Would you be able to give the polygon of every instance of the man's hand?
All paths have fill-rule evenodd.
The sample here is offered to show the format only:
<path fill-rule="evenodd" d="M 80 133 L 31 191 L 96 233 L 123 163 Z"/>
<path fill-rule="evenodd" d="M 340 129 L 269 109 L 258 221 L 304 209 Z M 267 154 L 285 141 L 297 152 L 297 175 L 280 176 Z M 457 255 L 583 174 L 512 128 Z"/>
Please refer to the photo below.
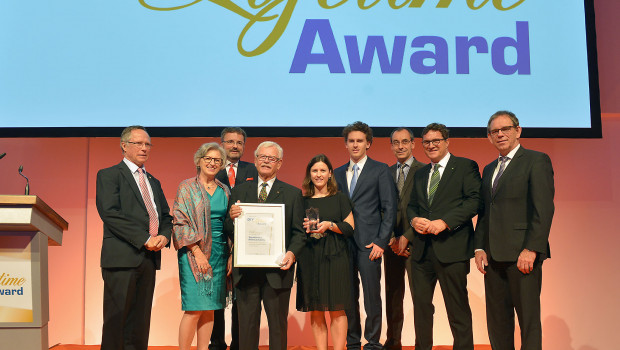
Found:
<path fill-rule="evenodd" d="M 395 253 L 400 256 L 409 257 L 410 255 L 409 242 L 407 238 L 403 235 L 399 237 L 398 244 L 398 251 Z"/>
<path fill-rule="evenodd" d="M 369 259 L 372 261 L 381 258 L 384 252 L 384 249 L 373 243 L 370 243 L 370 244 L 366 246 L 366 248 L 370 248 L 372 249 L 369 255 Z"/>
<path fill-rule="evenodd" d="M 426 232 L 431 222 L 431 221 L 425 218 L 420 217 L 416 217 L 412 219 L 411 224 L 411 225 L 417 233 L 424 234 L 428 233 Z"/>
<path fill-rule="evenodd" d="M 442 220 L 441 219 L 437 219 L 437 220 L 430 221 L 430 222 L 426 230 L 428 234 L 429 233 L 435 235 L 437 235 L 442 232 L 448 228 L 447 224 Z"/>
<path fill-rule="evenodd" d="M 527 249 L 524 249 L 520 254 L 518 258 L 517 264 L 517 268 L 524 274 L 528 274 L 533 270 L 534 264 L 537 254 L 535 251 L 531 251 Z"/>
<path fill-rule="evenodd" d="M 483 250 L 479 250 L 475 252 L 475 261 L 477 269 L 483 274 L 487 274 L 486 273 L 485 267 L 488 266 L 488 262 L 486 252 Z"/>
<path fill-rule="evenodd" d="M 234 220 L 235 219 L 240 216 L 242 211 L 241 207 L 235 204 L 233 204 L 230 209 L 229 212 L 230 218 Z M 240 203 L 239 199 L 236 203 Z"/>
<path fill-rule="evenodd" d="M 280 269 L 283 270 L 287 270 L 292 266 L 296 259 L 295 260 L 295 256 L 291 251 L 287 251 L 280 265 L 281 266 Z"/>
<path fill-rule="evenodd" d="M 168 244 L 168 240 L 165 236 L 161 235 L 159 235 L 153 238 L 159 239 L 158 240 L 158 242 L 156 246 L 157 250 L 155 251 L 158 251 L 162 249 Z"/>
<path fill-rule="evenodd" d="M 232 273 L 232 255 L 233 254 L 229 255 L 227 263 L 227 277 L 231 275 Z"/>
<path fill-rule="evenodd" d="M 389 242 L 388 245 L 390 248 L 394 253 L 394 254 L 398 254 L 398 242 L 399 242 L 397 238 L 393 237 L 391 237 Z"/>

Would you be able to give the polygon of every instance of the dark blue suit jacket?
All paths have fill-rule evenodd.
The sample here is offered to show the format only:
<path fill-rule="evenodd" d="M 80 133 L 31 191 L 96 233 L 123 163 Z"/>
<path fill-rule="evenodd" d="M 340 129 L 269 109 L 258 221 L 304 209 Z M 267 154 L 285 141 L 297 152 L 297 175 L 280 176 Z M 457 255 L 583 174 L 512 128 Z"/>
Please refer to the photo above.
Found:
<path fill-rule="evenodd" d="M 386 250 L 396 221 L 398 198 L 395 184 L 387 164 L 376 161 L 368 157 L 359 177 L 351 199 L 353 206 L 353 212 L 355 223 L 354 238 L 359 250 L 365 250 L 366 245 L 373 243 Z M 347 182 L 346 173 L 349 166 L 349 162 L 334 170 L 334 175 L 340 191 L 349 197 L 349 190 Z"/>

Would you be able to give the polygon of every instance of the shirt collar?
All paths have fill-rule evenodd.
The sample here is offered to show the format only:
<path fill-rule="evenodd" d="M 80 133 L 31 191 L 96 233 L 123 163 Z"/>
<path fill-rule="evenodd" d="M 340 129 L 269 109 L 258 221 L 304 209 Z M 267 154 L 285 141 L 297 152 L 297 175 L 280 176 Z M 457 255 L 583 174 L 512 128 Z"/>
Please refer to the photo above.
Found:
<path fill-rule="evenodd" d="M 136 172 L 140 167 L 131 161 L 126 158 L 123 159 L 123 160 L 126 165 L 127 165 L 129 169 L 132 174 Z M 144 165 L 140 168 L 142 168 L 143 172 L 146 172 Z"/>
<path fill-rule="evenodd" d="M 514 149 L 509 152 L 506 156 L 507 157 L 511 160 L 515 158 L 514 157 L 516 153 L 520 147 L 520 144 L 518 144 Z M 501 154 L 498 158 L 498 159 L 502 157 Z"/>
<path fill-rule="evenodd" d="M 368 158 L 368 156 L 366 155 L 356 163 L 352 160 L 350 160 L 349 167 L 349 171 L 352 171 L 353 165 L 356 164 L 357 164 L 359 172 L 360 171 L 361 171 L 364 166 L 366 161 Z"/>
<path fill-rule="evenodd" d="M 448 152 L 445 157 L 438 162 L 438 164 L 441 166 L 439 167 L 445 169 L 449 160 L 451 156 L 452 155 Z M 436 163 L 432 163 L 431 161 L 432 167 L 433 169 Z"/>

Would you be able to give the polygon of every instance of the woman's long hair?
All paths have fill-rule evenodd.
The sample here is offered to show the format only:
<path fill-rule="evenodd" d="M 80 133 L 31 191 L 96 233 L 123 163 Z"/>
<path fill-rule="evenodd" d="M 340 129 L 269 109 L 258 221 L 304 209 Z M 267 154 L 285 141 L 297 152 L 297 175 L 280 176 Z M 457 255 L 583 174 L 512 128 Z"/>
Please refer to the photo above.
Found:
<path fill-rule="evenodd" d="M 333 168 L 331 163 L 325 154 L 318 154 L 311 159 L 306 168 L 306 172 L 305 177 L 302 184 L 302 189 L 305 197 L 310 197 L 314 196 L 315 192 L 315 188 L 312 182 L 310 172 L 313 165 L 319 162 L 322 162 L 326 164 L 331 174 L 327 182 L 328 195 L 335 195 L 338 191 L 338 187 L 333 175 Z"/>

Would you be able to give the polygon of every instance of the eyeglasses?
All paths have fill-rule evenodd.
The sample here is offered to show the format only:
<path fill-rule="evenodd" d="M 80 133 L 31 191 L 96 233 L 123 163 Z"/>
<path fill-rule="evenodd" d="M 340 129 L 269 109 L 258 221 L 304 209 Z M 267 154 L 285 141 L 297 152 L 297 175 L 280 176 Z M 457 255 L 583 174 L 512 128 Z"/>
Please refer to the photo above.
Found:
<path fill-rule="evenodd" d="M 512 128 L 516 128 L 518 126 L 510 125 L 512 126 L 507 126 L 497 129 L 490 130 L 489 134 L 493 136 L 497 136 L 498 135 L 500 131 L 504 134 L 507 134 Z"/>
<path fill-rule="evenodd" d="M 280 160 L 279 158 L 272 156 L 262 155 L 258 155 L 257 158 L 259 161 L 267 163 L 276 162 Z"/>
<path fill-rule="evenodd" d="M 221 142 L 224 143 L 228 145 L 236 145 L 241 147 L 245 144 L 244 143 L 243 141 L 226 140 Z"/>
<path fill-rule="evenodd" d="M 447 139 L 434 139 L 432 140 L 423 140 L 422 143 L 424 147 L 427 147 L 431 145 L 431 144 L 434 146 L 438 146 L 442 140 L 443 141 Z"/>
<path fill-rule="evenodd" d="M 151 143 L 139 142 L 126 141 L 126 143 L 133 145 L 139 148 L 141 148 L 145 147 L 148 149 L 152 148 L 153 145 Z"/>
<path fill-rule="evenodd" d="M 208 164 L 212 162 L 216 165 L 221 165 L 223 161 L 223 159 L 221 158 L 217 158 L 205 156 L 201 158 Z"/>
<path fill-rule="evenodd" d="M 392 141 L 391 144 L 396 147 L 399 147 L 400 145 L 404 146 L 408 146 L 413 141 L 407 139 L 400 141 L 396 140 Z"/>

